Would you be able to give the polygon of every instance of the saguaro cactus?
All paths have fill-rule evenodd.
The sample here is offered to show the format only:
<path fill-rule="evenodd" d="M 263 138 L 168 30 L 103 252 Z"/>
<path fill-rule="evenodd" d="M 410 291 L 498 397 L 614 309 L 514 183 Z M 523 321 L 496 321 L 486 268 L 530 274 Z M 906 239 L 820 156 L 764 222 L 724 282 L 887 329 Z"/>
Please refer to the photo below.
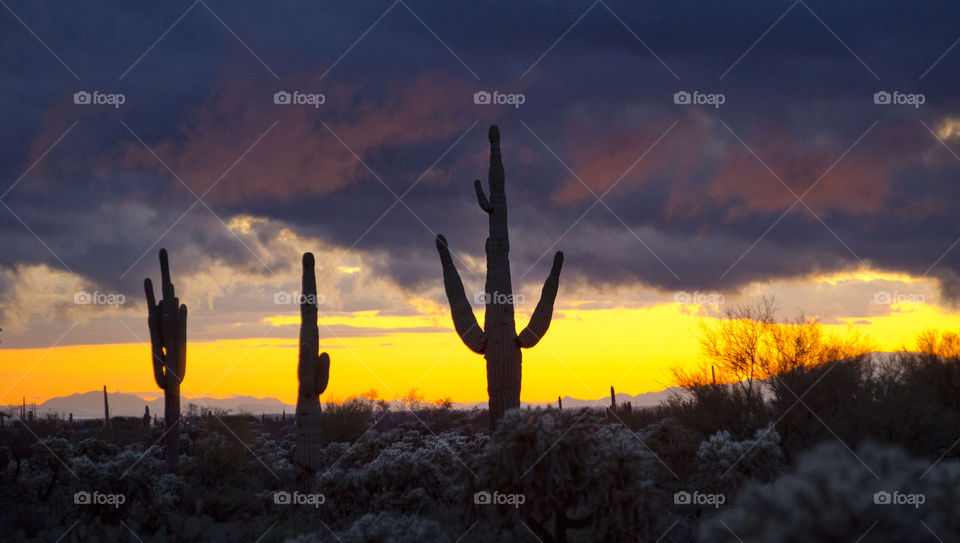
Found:
<path fill-rule="evenodd" d="M 308 477 L 320 467 L 322 449 L 321 434 L 321 408 L 319 397 L 326 389 L 329 381 L 330 358 L 327 353 L 319 353 L 319 335 L 317 322 L 318 308 L 316 281 L 314 269 L 314 256 L 308 252 L 302 256 L 302 283 L 300 295 L 300 305 L 301 319 L 298 370 L 299 388 L 295 415 L 296 439 L 294 461 Z"/>
<path fill-rule="evenodd" d="M 500 148 L 500 133 L 496 125 L 489 128 L 490 151 L 489 182 L 490 198 L 486 197 L 479 178 L 474 183 L 479 206 L 489 215 L 489 236 L 486 241 L 487 266 L 484 327 L 481 329 L 473 313 L 460 277 L 452 260 L 446 240 L 441 234 L 437 236 L 436 243 L 443 269 L 444 284 L 456 331 L 468 348 L 486 357 L 490 423 L 491 431 L 506 411 L 520 406 L 522 348 L 530 348 L 537 344 L 546 332 L 550 324 L 563 261 L 563 253 L 558 251 L 555 255 L 551 272 L 543 287 L 540 300 L 527 327 L 517 335 L 514 314 L 513 297 L 508 256 L 509 243 L 504 171 Z"/>
<path fill-rule="evenodd" d="M 625 424 L 629 421 L 623 419 L 629 419 L 632 413 L 632 407 L 631 402 L 627 402 L 621 406 L 618 406 L 616 402 L 616 395 L 614 386 L 610 386 L 611 404 L 606 410 L 606 417 L 609 422 L 621 422 Z"/>
<path fill-rule="evenodd" d="M 105 385 L 103 387 L 104 409 L 104 429 L 110 431 L 110 418 L 108 396 L 107 389 Z"/>
<path fill-rule="evenodd" d="M 145 278 L 144 285 L 148 308 L 148 322 L 151 340 L 153 369 L 156 383 L 164 391 L 165 403 L 165 451 L 168 470 L 172 473 L 178 472 L 179 454 L 180 388 L 184 377 L 186 364 L 187 328 L 187 305 L 180 304 L 171 281 L 167 253 L 165 249 L 160 249 L 159 256 L 161 269 L 162 297 L 160 303 L 156 302 L 151 279 Z"/>

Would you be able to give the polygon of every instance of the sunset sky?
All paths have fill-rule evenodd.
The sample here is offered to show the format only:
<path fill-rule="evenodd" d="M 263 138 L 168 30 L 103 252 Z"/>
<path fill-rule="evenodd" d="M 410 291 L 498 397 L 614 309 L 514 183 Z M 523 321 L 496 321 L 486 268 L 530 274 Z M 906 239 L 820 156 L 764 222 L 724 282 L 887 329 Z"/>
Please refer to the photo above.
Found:
<path fill-rule="evenodd" d="M 544 3 L 536 18 L 510 3 L 380 2 L 251 5 L 199 0 L 91 10 L 10 1 L 0 13 L 4 83 L 0 96 L 0 404 L 31 402 L 102 388 L 157 397 L 150 366 L 143 278 L 159 281 L 158 249 L 168 248 L 176 292 L 190 308 L 185 396 L 241 394 L 295 400 L 299 308 L 287 300 L 299 289 L 301 253 L 316 254 L 322 348 L 332 355 L 331 379 L 323 400 L 342 400 L 375 388 L 387 400 L 417 388 L 429 400 L 486 401 L 485 360 L 466 349 L 453 330 L 433 238 L 446 235 L 469 297 L 483 290 L 487 217 L 477 206 L 472 180 L 486 180 L 489 124 L 499 124 L 505 161 L 514 289 L 520 294 L 517 328 L 525 327 L 556 249 L 566 254 L 553 324 L 542 342 L 524 353 L 522 401 L 553 401 L 559 395 L 593 399 L 616 391 L 635 394 L 671 387 L 671 368 L 698 364 L 697 327 L 731 305 L 773 295 L 784 319 L 803 311 L 839 332 L 863 331 L 878 351 L 912 347 L 914 336 L 925 328 L 960 329 L 960 217 L 960 46 L 960 8 L 946 6 L 775 2 L 739 9 L 682 1 L 647 9 L 649 2 Z M 512 103 L 484 104 L 482 91 Z"/>

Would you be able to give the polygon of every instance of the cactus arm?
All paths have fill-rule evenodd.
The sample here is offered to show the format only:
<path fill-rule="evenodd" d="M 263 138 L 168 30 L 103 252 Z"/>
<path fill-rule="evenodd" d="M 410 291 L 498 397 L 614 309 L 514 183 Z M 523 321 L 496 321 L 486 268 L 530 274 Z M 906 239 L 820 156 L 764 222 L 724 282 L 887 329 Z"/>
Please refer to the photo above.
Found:
<path fill-rule="evenodd" d="M 543 287 L 540 299 L 526 328 L 518 336 L 517 341 L 521 348 L 530 348 L 537 344 L 547 331 L 550 325 L 552 318 L 553 309 L 558 290 L 560 274 L 563 262 L 563 253 L 558 251 L 555 255 L 551 271 Z"/>
<path fill-rule="evenodd" d="M 165 347 L 164 368 L 167 379 L 173 378 L 180 384 L 183 380 L 183 372 L 185 368 L 186 338 L 186 306 L 181 304 L 175 294 L 175 288 L 171 281 L 167 251 L 161 248 L 160 255 L 162 290 L 163 296 L 159 304 L 160 336 Z"/>
<path fill-rule="evenodd" d="M 166 348 L 164 359 L 164 371 L 168 382 L 170 378 L 182 383 L 182 377 L 179 373 L 180 362 L 176 359 L 185 349 L 179 336 L 180 328 L 178 321 L 179 311 L 179 299 L 175 298 L 161 300 L 162 313 L 159 320 L 160 321 L 161 337 Z"/>
<path fill-rule="evenodd" d="M 466 346 L 478 354 L 484 354 L 487 340 L 486 335 L 477 321 L 466 295 L 462 281 L 453 262 L 448 248 L 447 241 L 442 235 L 437 235 L 436 243 L 442 264 L 445 290 L 451 309 L 451 313 L 456 331 Z"/>
<path fill-rule="evenodd" d="M 482 210 L 489 214 L 493 212 L 493 208 L 484 191 L 481 183 L 479 179 L 474 181 L 474 185 L 477 196 L 478 202 Z"/>
<path fill-rule="evenodd" d="M 315 391 L 318 395 L 323 393 L 326 389 L 329 381 L 330 359 L 329 355 L 325 352 L 322 352 L 317 359 L 317 368 L 318 368 L 315 381 Z"/>
<path fill-rule="evenodd" d="M 156 302 L 153 288 L 151 280 L 148 277 L 144 282 L 144 286 L 148 308 L 148 325 L 151 343 L 152 362 L 155 380 L 159 388 L 165 389 L 166 380 L 163 372 L 164 356 L 162 345 L 160 325 L 159 307 Z"/>
<path fill-rule="evenodd" d="M 161 274 L 162 296 L 164 300 L 175 297 L 174 287 L 171 281 L 167 251 L 162 247 L 159 254 L 161 269 Z"/>
<path fill-rule="evenodd" d="M 187 339 L 187 305 L 181 304 L 179 308 L 179 314 L 178 321 L 179 327 L 178 331 L 177 358 L 177 372 L 179 381 L 182 382 L 185 376 Z"/>

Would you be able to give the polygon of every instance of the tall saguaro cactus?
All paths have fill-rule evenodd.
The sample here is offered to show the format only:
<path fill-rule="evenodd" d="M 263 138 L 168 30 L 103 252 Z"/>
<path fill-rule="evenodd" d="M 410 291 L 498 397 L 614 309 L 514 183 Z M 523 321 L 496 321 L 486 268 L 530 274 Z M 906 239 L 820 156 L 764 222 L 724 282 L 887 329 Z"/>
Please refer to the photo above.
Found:
<path fill-rule="evenodd" d="M 481 329 L 473 313 L 462 282 L 451 257 L 446 239 L 441 235 L 437 236 L 436 243 L 443 269 L 444 284 L 456 331 L 468 348 L 486 357 L 490 423 L 491 431 L 507 410 L 520 407 L 522 348 L 530 348 L 537 344 L 549 328 L 559 283 L 559 277 L 563 262 L 563 253 L 558 251 L 555 255 L 551 272 L 543 287 L 540 299 L 527 326 L 518 335 L 516 331 L 509 261 L 509 243 L 504 171 L 500 147 L 500 133 L 496 125 L 489 128 L 490 151 L 489 182 L 490 198 L 485 195 L 480 179 L 475 180 L 474 184 L 479 205 L 489 216 L 489 236 L 486 241 L 487 272 L 484 299 L 486 305 L 484 325 Z"/>
<path fill-rule="evenodd" d="M 316 281 L 314 269 L 314 256 L 308 252 L 302 256 L 302 283 L 300 295 L 300 306 L 301 318 L 298 369 L 299 388 L 297 400 L 295 420 L 296 426 L 296 440 L 294 461 L 308 477 L 320 467 L 322 449 L 321 432 L 321 408 L 319 397 L 326 389 L 329 381 L 330 359 L 328 353 L 319 353 L 319 335 L 317 322 L 318 308 Z"/>
<path fill-rule="evenodd" d="M 145 278 L 144 285 L 148 308 L 148 322 L 151 340 L 153 369 L 156 383 L 164 391 L 165 403 L 165 449 L 168 471 L 175 474 L 178 470 L 179 456 L 180 388 L 184 377 L 186 364 L 187 329 L 187 307 L 179 302 L 175 295 L 174 286 L 171 281 L 167 253 L 165 249 L 160 249 L 159 256 L 161 269 L 162 295 L 160 302 L 156 302 L 152 283 L 149 278 Z"/>

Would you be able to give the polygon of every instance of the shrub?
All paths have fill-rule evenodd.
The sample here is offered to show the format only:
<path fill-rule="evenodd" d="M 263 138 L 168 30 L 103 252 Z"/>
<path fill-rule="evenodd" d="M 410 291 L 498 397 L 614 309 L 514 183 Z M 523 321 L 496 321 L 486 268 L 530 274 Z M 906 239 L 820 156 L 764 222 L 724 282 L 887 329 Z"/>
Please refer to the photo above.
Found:
<path fill-rule="evenodd" d="M 763 482 L 769 481 L 777 474 L 781 464 L 782 454 L 779 445 L 780 437 L 771 422 L 766 428 L 758 430 L 752 439 L 735 441 L 727 431 L 720 431 L 701 443 L 697 450 L 697 463 L 699 477 L 703 483 L 698 486 L 731 496 L 745 481 L 752 480 Z"/>
<path fill-rule="evenodd" d="M 733 504 L 715 518 L 704 522 L 700 531 L 701 541 L 760 542 L 855 541 L 862 539 L 883 542 L 911 541 L 928 536 L 928 530 L 941 539 L 960 534 L 960 464 L 950 461 L 936 463 L 910 457 L 901 448 L 885 448 L 869 445 L 860 448 L 857 459 L 844 446 L 828 442 L 801 457 L 796 468 L 770 484 L 751 483 L 736 498 Z M 924 503 L 920 505 L 874 503 L 876 499 L 894 501 L 897 495 L 923 495 Z"/>
<path fill-rule="evenodd" d="M 588 528 L 601 539 L 616 541 L 628 533 L 646 539 L 655 539 L 663 534 L 659 524 L 665 522 L 665 497 L 656 491 L 654 482 L 659 476 L 659 464 L 643 446 L 636 434 L 618 424 L 601 428 L 599 416 L 589 410 L 567 411 L 529 409 L 509 411 L 501 421 L 488 446 L 478 457 L 479 492 L 522 495 L 523 503 L 517 507 L 510 505 L 480 505 L 478 511 L 492 514 L 500 523 L 502 529 L 517 527 L 520 520 L 545 541 L 565 541 L 569 530 Z"/>

